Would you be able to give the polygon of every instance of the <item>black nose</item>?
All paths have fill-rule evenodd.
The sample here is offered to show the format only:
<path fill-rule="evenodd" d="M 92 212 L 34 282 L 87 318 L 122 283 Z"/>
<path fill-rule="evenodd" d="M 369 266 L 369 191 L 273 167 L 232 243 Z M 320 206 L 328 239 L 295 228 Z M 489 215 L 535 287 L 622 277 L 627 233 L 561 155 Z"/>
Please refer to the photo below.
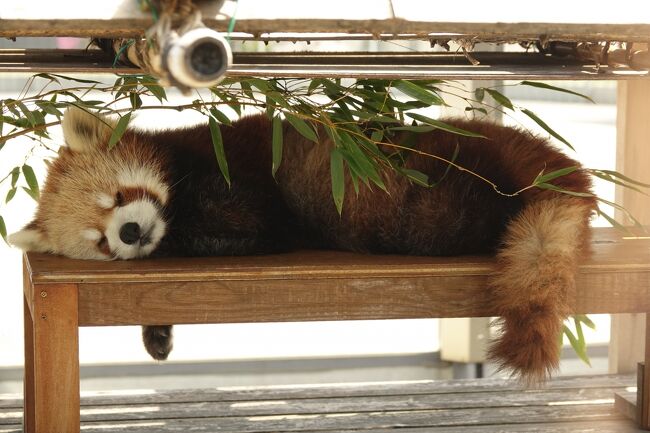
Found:
<path fill-rule="evenodd" d="M 141 231 L 140 227 L 137 223 L 133 222 L 128 222 L 130 223 L 126 223 L 121 227 L 119 235 L 120 239 L 125 243 L 130 245 L 136 243 L 140 239 L 141 235 Z"/>

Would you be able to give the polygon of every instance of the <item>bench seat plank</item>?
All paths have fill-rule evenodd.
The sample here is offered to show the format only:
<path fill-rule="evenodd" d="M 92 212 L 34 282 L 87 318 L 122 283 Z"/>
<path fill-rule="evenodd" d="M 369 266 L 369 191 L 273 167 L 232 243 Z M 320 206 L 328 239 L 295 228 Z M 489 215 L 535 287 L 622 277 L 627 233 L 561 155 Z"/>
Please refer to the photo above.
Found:
<path fill-rule="evenodd" d="M 79 287 L 79 326 L 149 324 L 222 323 L 287 321 L 389 319 L 451 317 L 487 317 L 496 315 L 489 302 L 486 282 L 494 264 L 493 258 L 485 256 L 432 257 L 369 255 L 335 251 L 300 251 L 286 254 L 236 257 L 180 258 L 105 262 L 77 260 L 36 253 L 27 253 L 26 264 L 34 284 L 73 283 Z M 593 254 L 581 264 L 573 304 L 575 313 L 611 313 L 644 312 L 650 310 L 650 238 L 626 236 L 612 229 L 595 229 L 594 233 Z"/>

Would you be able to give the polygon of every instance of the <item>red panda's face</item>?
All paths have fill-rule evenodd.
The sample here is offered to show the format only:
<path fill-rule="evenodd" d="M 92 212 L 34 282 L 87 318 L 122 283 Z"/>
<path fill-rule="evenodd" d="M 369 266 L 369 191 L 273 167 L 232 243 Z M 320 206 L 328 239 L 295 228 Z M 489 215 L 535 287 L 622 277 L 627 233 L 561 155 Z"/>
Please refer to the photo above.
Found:
<path fill-rule="evenodd" d="M 73 258 L 90 259 L 129 259 L 147 256 L 157 247 L 166 231 L 167 225 L 164 215 L 169 196 L 169 189 L 160 159 L 151 145 L 135 133 L 128 131 L 117 146 L 110 150 L 106 147 L 111 133 L 111 125 L 107 125 L 108 119 L 98 118 L 79 109 L 71 109 L 66 112 L 63 122 L 64 134 L 68 147 L 62 149 L 58 157 L 51 165 L 41 195 L 35 219 L 24 229 L 10 236 L 9 241 L 24 250 L 57 253 Z"/>

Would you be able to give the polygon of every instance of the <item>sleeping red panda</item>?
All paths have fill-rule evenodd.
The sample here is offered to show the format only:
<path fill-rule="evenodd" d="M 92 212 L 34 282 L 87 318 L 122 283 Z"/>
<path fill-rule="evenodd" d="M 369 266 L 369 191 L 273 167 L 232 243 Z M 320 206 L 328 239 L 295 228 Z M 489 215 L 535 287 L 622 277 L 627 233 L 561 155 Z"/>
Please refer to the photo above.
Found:
<path fill-rule="evenodd" d="M 567 300 L 574 288 L 576 266 L 582 251 L 586 251 L 589 238 L 589 219 L 595 208 L 595 199 L 564 194 L 546 189 L 530 188 L 511 198 L 497 193 L 491 186 L 462 170 L 448 169 L 448 163 L 412 153 L 404 166 L 425 173 L 432 180 L 445 179 L 435 187 L 426 189 L 391 171 L 382 174 L 388 193 L 361 185 L 358 194 L 346 194 L 340 216 L 331 197 L 329 156 L 333 143 L 321 129 L 319 145 L 304 138 L 288 124 L 283 125 L 284 157 L 274 180 L 271 174 L 271 124 L 265 115 L 248 116 L 221 128 L 232 184 L 229 188 L 217 166 L 208 126 L 153 132 L 127 130 L 113 150 L 106 147 L 115 121 L 72 108 L 66 112 L 62 124 L 66 143 L 49 169 L 34 220 L 8 240 L 26 251 L 48 252 L 83 259 L 135 259 L 147 256 L 183 255 L 187 256 L 260 254 L 284 251 L 299 247 L 328 248 L 362 252 L 425 255 L 496 253 L 497 267 L 490 281 L 491 298 L 502 318 L 502 331 L 490 347 L 489 357 L 527 383 L 543 382 L 559 364 L 559 339 L 563 319 L 570 313 Z M 458 146 L 455 163 L 493 181 L 502 191 L 515 192 L 528 185 L 541 173 L 579 165 L 542 139 L 520 130 L 479 121 L 447 120 L 452 125 L 479 133 L 488 139 L 461 136 L 438 130 L 417 135 L 416 149 L 451 160 Z M 144 346 L 155 359 L 165 359 L 172 347 L 171 325 L 143 327 Z M 589 192 L 591 185 L 589 175 L 581 168 L 553 181 L 556 185 L 570 191 Z M 346 189 L 354 189 L 348 176 Z"/>

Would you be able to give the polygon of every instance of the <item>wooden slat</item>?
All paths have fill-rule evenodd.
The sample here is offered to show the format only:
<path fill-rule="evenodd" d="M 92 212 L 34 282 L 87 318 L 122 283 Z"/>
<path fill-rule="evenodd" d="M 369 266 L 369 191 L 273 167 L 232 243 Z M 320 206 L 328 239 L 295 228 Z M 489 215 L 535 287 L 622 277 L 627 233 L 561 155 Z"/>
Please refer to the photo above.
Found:
<path fill-rule="evenodd" d="M 337 251 L 307 250 L 286 254 L 232 257 L 170 258 L 118 261 L 75 260 L 47 254 L 27 253 L 29 272 L 35 284 L 53 282 L 83 283 L 132 282 L 177 282 L 223 280 L 247 280 L 274 279 L 285 280 L 309 278 L 375 278 L 440 276 L 455 277 L 488 275 L 492 270 L 493 258 L 486 256 L 431 257 L 395 255 L 369 255 Z M 631 237 L 624 232 L 609 228 L 593 229 L 592 255 L 580 265 L 580 273 L 619 273 L 650 272 L 650 236 Z"/>
<path fill-rule="evenodd" d="M 497 314 L 488 302 L 487 279 L 493 267 L 493 258 L 473 256 L 449 257 L 423 257 L 357 254 L 333 251 L 303 251 L 295 253 L 263 256 L 192 258 L 105 262 L 74 260 L 40 254 L 28 253 L 29 269 L 34 282 L 79 282 L 79 322 L 81 326 L 108 325 L 187 323 L 221 323 L 287 321 L 389 319 L 442 317 L 489 317 Z M 577 294 L 572 303 L 575 313 L 598 313 L 643 312 L 650 310 L 650 239 L 624 239 L 614 230 L 595 230 L 594 254 L 581 265 L 577 280 Z"/>
<path fill-rule="evenodd" d="M 614 403 L 614 392 L 623 393 L 625 388 L 596 388 L 577 391 L 573 389 L 552 391 L 516 391 L 484 393 L 455 393 L 409 396 L 374 396 L 270 400 L 258 400 L 238 402 L 193 402 L 167 403 L 162 405 L 158 402 L 139 404 L 114 400 L 112 405 L 93 406 L 85 405 L 81 408 L 81 422 L 102 421 L 117 421 L 182 418 L 188 413 L 197 418 L 210 417 L 225 417 L 297 415 L 336 413 L 370 413 L 380 411 L 414 411 L 444 409 L 465 409 L 537 406 L 575 406 L 597 403 L 610 405 Z M 20 422 L 20 414 L 15 412 L 6 414 L 0 414 L 0 425 Z"/>
<path fill-rule="evenodd" d="M 613 410 L 614 391 L 622 392 L 635 381 L 633 376 L 584 376 L 553 379 L 546 389 L 524 391 L 514 386 L 512 382 L 496 379 L 453 381 L 427 381 L 412 383 L 400 383 L 299 386 L 284 386 L 238 389 L 177 391 L 113 393 L 82 398 L 82 431 L 110 433 L 125 432 L 135 433 L 152 432 L 284 432 L 389 432 L 396 428 L 399 432 L 483 432 L 639 432 L 636 428 Z M 14 431 L 21 415 L 18 404 L 6 405 L 0 408 L 0 432 Z"/>
<path fill-rule="evenodd" d="M 126 393 L 119 391 L 82 393 L 81 406 L 92 406 L 113 405 L 120 401 L 127 401 L 131 404 L 155 404 L 209 402 L 233 402 L 355 397 L 439 395 L 465 393 L 481 394 L 486 395 L 493 392 L 507 392 L 518 393 L 527 392 L 515 381 L 493 378 L 480 379 L 444 380 L 349 384 L 295 385 L 288 386 L 207 388 L 169 391 L 133 390 Z M 628 388 L 636 385 L 636 378 L 631 375 L 585 375 L 587 376 L 557 377 L 547 383 L 542 391 L 598 390 Z M 0 409 L 22 408 L 22 400 L 8 398 L 4 399 L 0 398 Z"/>
<path fill-rule="evenodd" d="M 401 33 L 424 35 L 431 33 L 456 33 L 467 34 L 479 40 L 499 37 L 502 41 L 517 38 L 538 38 L 542 35 L 550 39 L 579 40 L 647 40 L 650 36 L 650 14 L 635 7 L 635 0 L 620 0 L 615 7 L 593 7 L 567 8 L 565 3 L 559 0 L 548 0 L 542 8 L 524 8 L 514 1 L 502 2 L 496 7 L 459 8 L 453 7 L 424 7 L 410 0 L 395 0 L 378 3 L 374 0 L 356 0 L 353 8 L 347 0 L 333 0 L 325 3 L 282 0 L 271 2 L 239 0 L 236 27 L 238 31 L 254 34 L 269 32 L 317 32 L 386 34 Z M 140 11 L 137 3 L 130 0 L 103 0 L 99 2 L 52 2 L 48 0 L 24 0 L 20 2 L 4 2 L 0 15 L 0 36 L 134 36 L 140 34 L 153 23 L 151 15 Z M 229 23 L 228 17 L 235 12 L 234 2 L 227 2 L 221 14 L 214 2 L 200 2 L 205 24 L 224 31 Z"/>

